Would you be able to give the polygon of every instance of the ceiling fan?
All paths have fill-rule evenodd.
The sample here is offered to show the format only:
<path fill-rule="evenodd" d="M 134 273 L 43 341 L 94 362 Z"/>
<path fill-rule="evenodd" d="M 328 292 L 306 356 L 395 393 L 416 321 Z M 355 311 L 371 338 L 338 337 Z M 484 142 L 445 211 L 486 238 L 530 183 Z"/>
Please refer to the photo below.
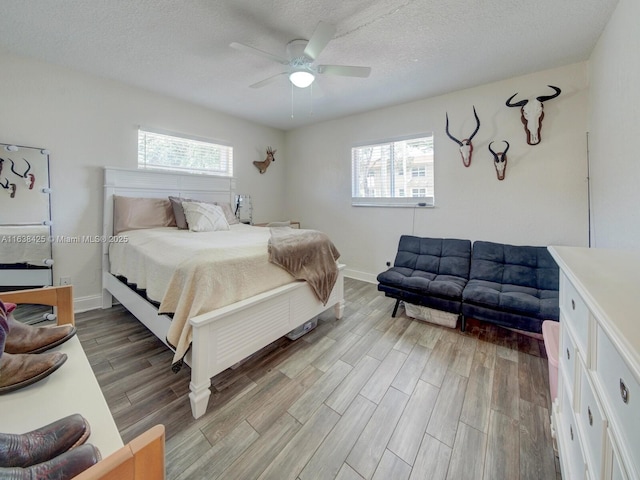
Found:
<path fill-rule="evenodd" d="M 251 85 L 250 88 L 260 88 L 274 81 L 282 75 L 287 75 L 292 84 L 300 88 L 305 88 L 312 84 L 317 74 L 335 75 L 357 77 L 368 77 L 371 71 L 370 67 L 335 65 L 316 65 L 315 60 L 333 37 L 336 31 L 336 27 L 321 20 L 309 40 L 299 39 L 293 40 L 287 44 L 286 49 L 288 59 L 241 43 L 234 42 L 230 44 L 232 48 L 264 57 L 287 67 L 286 70 Z"/>

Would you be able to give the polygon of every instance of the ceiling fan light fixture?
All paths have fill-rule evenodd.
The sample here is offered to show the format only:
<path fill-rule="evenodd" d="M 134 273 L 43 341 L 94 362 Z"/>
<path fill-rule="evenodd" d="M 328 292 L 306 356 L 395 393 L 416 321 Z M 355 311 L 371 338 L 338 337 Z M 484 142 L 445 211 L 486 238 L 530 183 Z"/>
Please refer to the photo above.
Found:
<path fill-rule="evenodd" d="M 292 71 L 289 75 L 289 79 L 291 83 L 295 86 L 299 88 L 306 88 L 312 84 L 315 79 L 315 77 L 313 73 L 306 69 L 300 69 Z"/>

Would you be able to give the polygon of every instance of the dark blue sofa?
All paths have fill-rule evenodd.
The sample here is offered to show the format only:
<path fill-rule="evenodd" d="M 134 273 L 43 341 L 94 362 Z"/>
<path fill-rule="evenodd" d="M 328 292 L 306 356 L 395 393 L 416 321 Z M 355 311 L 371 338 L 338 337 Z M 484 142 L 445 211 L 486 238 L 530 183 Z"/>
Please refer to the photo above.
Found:
<path fill-rule="evenodd" d="M 470 240 L 427 238 L 403 235 L 400 240 L 394 266 L 377 276 L 378 290 L 397 300 L 392 316 L 396 314 L 399 302 L 403 301 L 461 315 L 461 330 L 465 330 L 465 318 L 472 318 L 506 327 L 540 334 L 543 320 L 559 320 L 559 268 L 545 247 L 529 246 L 517 246 L 491 242 L 475 241 L 472 249 Z"/>

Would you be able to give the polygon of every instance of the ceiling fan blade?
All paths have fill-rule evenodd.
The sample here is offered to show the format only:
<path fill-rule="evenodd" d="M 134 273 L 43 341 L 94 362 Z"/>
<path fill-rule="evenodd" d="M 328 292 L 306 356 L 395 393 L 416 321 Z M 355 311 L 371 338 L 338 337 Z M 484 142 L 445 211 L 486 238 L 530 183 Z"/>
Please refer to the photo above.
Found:
<path fill-rule="evenodd" d="M 285 75 L 289 72 L 282 72 L 255 83 L 251 85 L 250 84 L 250 88 L 260 88 L 271 83 L 276 80 L 276 79 L 282 75 Z"/>
<path fill-rule="evenodd" d="M 233 42 L 229 45 L 234 49 L 245 52 L 264 57 L 281 64 L 285 65 L 289 65 L 289 60 L 279 56 L 258 49 L 247 45 L 235 42 Z"/>
<path fill-rule="evenodd" d="M 318 24 L 303 53 L 312 60 L 315 60 L 328 43 L 334 36 L 336 32 L 335 26 L 321 21 Z"/>
<path fill-rule="evenodd" d="M 352 66 L 334 65 L 319 65 L 317 68 L 318 73 L 323 74 L 346 76 L 359 77 L 368 77 L 371 71 L 371 67 Z"/>

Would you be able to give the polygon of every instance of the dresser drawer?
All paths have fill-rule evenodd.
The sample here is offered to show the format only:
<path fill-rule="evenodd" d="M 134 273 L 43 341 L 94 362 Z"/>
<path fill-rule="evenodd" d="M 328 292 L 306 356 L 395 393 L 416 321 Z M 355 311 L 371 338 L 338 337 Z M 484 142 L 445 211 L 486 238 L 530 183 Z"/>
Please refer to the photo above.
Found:
<path fill-rule="evenodd" d="M 561 340 L 559 356 L 560 369 L 564 374 L 567 385 L 571 388 L 576 381 L 575 373 L 576 351 L 575 344 L 570 332 L 561 317 L 561 324 L 562 328 L 561 333 Z M 571 398 L 573 398 L 573 391 L 570 390 Z"/>
<path fill-rule="evenodd" d="M 562 393 L 562 398 L 559 428 L 561 454 L 564 459 L 563 466 L 568 468 L 570 472 L 562 471 L 562 477 L 568 479 L 580 479 L 585 477 L 585 466 L 584 457 L 580 441 L 571 399 L 566 389 Z"/>
<path fill-rule="evenodd" d="M 589 467 L 592 477 L 599 478 L 602 470 L 603 460 L 603 447 L 605 440 L 607 421 L 597 398 L 592 383 L 588 377 L 587 370 L 581 367 L 580 392 L 579 407 L 576 418 L 584 443 L 585 456 L 588 460 Z"/>
<path fill-rule="evenodd" d="M 588 340 L 589 322 L 590 315 L 589 310 L 573 285 L 563 273 L 560 280 L 560 289 L 561 293 L 560 300 L 560 308 L 569 327 L 574 336 L 578 348 L 584 356 L 587 351 Z"/>
<path fill-rule="evenodd" d="M 640 384 L 634 376 L 604 331 L 598 326 L 597 333 L 597 347 L 596 376 L 602 392 L 603 398 L 610 416 L 609 421 L 613 424 L 618 435 L 618 444 L 622 447 L 628 448 L 633 457 L 636 470 L 640 470 L 638 447 L 640 443 Z"/>
<path fill-rule="evenodd" d="M 605 478 L 611 478 L 611 480 L 628 480 L 628 477 L 623 466 L 623 462 L 622 461 L 611 431 L 608 429 L 608 439 L 611 444 L 611 463 L 610 470 L 605 474 Z M 606 476 L 610 474 L 610 477 Z"/>

